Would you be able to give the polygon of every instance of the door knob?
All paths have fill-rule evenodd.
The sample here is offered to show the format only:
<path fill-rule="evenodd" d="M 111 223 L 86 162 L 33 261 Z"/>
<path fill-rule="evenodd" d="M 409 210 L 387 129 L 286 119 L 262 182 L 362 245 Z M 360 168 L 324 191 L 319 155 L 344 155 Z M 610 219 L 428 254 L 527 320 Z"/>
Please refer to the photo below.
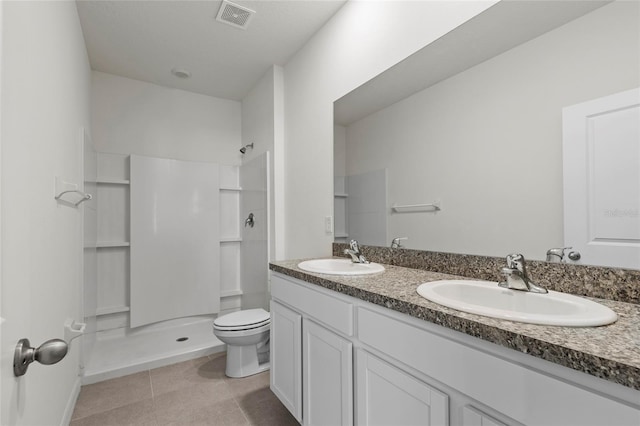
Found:
<path fill-rule="evenodd" d="M 569 259 L 573 261 L 577 261 L 581 259 L 581 255 L 580 253 L 576 251 L 573 251 L 568 254 Z"/>
<path fill-rule="evenodd" d="M 49 365 L 57 363 L 65 357 L 68 351 L 68 345 L 64 340 L 58 339 L 52 339 L 45 342 L 37 348 L 31 347 L 28 339 L 20 339 L 17 344 L 14 353 L 14 361 L 13 365 L 14 371 L 14 375 L 18 377 L 25 374 L 30 364 L 35 361 L 45 365 Z"/>

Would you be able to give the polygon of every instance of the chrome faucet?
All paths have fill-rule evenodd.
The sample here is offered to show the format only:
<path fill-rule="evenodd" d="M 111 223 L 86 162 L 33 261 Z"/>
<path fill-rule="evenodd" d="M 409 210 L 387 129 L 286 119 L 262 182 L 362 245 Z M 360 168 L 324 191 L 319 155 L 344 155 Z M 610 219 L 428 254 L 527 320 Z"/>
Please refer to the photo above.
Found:
<path fill-rule="evenodd" d="M 392 242 L 389 248 L 394 249 L 403 248 L 401 241 L 404 240 L 408 240 L 408 237 L 397 237 L 392 240 Z"/>
<path fill-rule="evenodd" d="M 546 256 L 546 261 L 549 262 L 556 263 L 560 263 L 564 262 L 565 251 L 573 248 L 571 247 L 564 247 L 562 248 L 552 248 L 547 251 Z"/>
<path fill-rule="evenodd" d="M 357 240 L 350 240 L 350 249 L 345 249 L 344 254 L 350 255 L 353 263 L 359 263 L 366 264 L 371 263 L 361 254 L 359 246 Z"/>
<path fill-rule="evenodd" d="M 505 277 L 507 281 L 499 283 L 499 286 L 510 289 L 525 291 L 536 293 L 549 293 L 546 289 L 537 285 L 528 278 L 524 256 L 521 254 L 510 254 L 506 257 L 507 267 L 503 268 L 501 272 Z"/>

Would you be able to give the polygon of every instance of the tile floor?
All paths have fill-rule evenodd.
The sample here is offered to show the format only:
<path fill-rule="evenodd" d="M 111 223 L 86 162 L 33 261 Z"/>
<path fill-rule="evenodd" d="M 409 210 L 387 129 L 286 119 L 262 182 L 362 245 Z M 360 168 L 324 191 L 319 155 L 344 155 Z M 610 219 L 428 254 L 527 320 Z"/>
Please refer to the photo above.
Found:
<path fill-rule="evenodd" d="M 70 426 L 101 425 L 246 425 L 272 425 L 276 426 L 298 425 L 297 422 L 269 389 L 269 371 L 238 380 L 224 376 L 226 353 L 221 353 L 81 387 Z"/>

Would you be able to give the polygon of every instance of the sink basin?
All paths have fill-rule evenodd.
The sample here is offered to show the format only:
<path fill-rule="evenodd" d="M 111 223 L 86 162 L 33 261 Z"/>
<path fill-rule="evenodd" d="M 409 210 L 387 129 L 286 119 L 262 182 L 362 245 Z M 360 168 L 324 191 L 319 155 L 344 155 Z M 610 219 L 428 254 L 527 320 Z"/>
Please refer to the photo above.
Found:
<path fill-rule="evenodd" d="M 617 321 L 617 314 L 605 306 L 584 298 L 554 291 L 550 291 L 546 295 L 507 289 L 498 286 L 497 282 L 461 280 L 444 280 L 421 284 L 417 289 L 418 293 L 423 297 L 431 301 L 457 310 L 490 317 L 534 324 L 577 327 L 598 326 L 609 324 Z"/>
<path fill-rule="evenodd" d="M 334 275 L 363 275 L 379 273 L 384 271 L 385 269 L 382 265 L 375 263 L 364 264 L 354 263 L 349 259 L 314 259 L 312 260 L 304 261 L 298 264 L 298 267 L 303 270 L 310 272 Z"/>

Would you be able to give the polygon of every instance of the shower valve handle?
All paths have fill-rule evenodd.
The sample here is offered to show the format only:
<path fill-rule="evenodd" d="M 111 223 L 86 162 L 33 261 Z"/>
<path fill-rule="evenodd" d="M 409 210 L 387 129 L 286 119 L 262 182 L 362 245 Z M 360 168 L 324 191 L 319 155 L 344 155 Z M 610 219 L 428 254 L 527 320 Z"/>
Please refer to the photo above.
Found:
<path fill-rule="evenodd" d="M 245 221 L 245 227 L 250 226 L 252 229 L 254 226 L 254 214 L 252 213 L 250 213 L 248 217 Z"/>

